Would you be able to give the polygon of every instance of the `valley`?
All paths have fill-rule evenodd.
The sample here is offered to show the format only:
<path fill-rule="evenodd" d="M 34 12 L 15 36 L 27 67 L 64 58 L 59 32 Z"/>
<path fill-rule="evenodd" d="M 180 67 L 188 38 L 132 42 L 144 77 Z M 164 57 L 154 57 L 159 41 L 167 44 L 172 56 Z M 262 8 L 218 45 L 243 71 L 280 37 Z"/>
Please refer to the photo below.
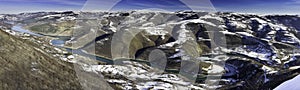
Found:
<path fill-rule="evenodd" d="M 39 60 L 38 57 L 33 58 L 31 55 L 38 56 L 46 61 L 40 61 L 42 66 L 47 66 L 51 68 L 42 68 L 39 70 L 51 70 L 43 72 L 46 73 L 50 72 L 65 73 L 53 67 L 66 67 L 72 75 L 78 75 L 70 78 L 70 80 L 78 80 L 69 82 L 74 82 L 73 86 L 79 86 L 83 83 L 93 86 L 84 88 L 100 88 L 127 89 L 272 89 L 284 82 L 300 74 L 299 59 L 300 54 L 299 49 L 300 45 L 299 26 L 300 17 L 295 15 L 260 15 L 218 12 L 214 13 L 186 11 L 170 12 L 141 12 L 137 11 L 108 13 L 110 12 L 69 12 L 43 12 L 9 15 L 5 15 L 1 20 L 1 31 L 5 37 L 16 38 L 16 40 L 3 39 L 2 42 L 13 42 L 10 44 L 23 47 L 12 47 L 4 52 L 12 52 L 13 56 L 0 55 L 3 61 L 11 58 L 20 62 L 17 55 L 24 59 L 22 55 L 31 57 L 25 60 Z M 95 79 L 96 82 L 107 83 L 108 88 L 103 85 L 88 81 L 84 83 L 84 79 L 89 80 Z M 14 53 L 12 51 L 20 49 L 19 53 L 26 53 L 29 55 Z M 25 45 L 19 45 L 18 41 L 26 41 Z M 9 47 L 9 44 L 3 43 L 0 46 Z M 47 87 L 51 89 L 51 84 L 46 83 Z M 90 78 L 83 78 L 87 74 Z M 52 63 L 49 65 L 45 65 L 46 62 Z M 7 64 L 6 68 L 13 65 Z M 70 67 L 78 67 L 74 70 Z M 18 68 L 12 70 L 24 70 Z M 30 68 L 35 71 L 37 68 Z M 33 84 L 34 87 L 40 87 Z M 33 52 L 33 54 L 27 52 Z"/>

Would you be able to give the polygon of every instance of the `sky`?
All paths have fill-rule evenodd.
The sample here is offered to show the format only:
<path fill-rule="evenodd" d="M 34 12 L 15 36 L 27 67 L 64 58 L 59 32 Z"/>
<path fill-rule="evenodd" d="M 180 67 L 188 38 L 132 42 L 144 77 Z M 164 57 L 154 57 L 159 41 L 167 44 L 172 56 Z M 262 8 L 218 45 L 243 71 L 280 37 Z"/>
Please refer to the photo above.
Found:
<path fill-rule="evenodd" d="M 300 0 L 0 0 L 0 13 L 4 14 L 17 13 L 27 12 L 48 11 L 70 11 L 68 10 L 77 11 L 111 11 L 134 10 L 138 10 L 143 9 L 156 10 L 160 9 L 170 11 L 186 10 L 207 11 L 212 11 L 233 12 L 246 13 L 269 14 L 300 14 Z"/>

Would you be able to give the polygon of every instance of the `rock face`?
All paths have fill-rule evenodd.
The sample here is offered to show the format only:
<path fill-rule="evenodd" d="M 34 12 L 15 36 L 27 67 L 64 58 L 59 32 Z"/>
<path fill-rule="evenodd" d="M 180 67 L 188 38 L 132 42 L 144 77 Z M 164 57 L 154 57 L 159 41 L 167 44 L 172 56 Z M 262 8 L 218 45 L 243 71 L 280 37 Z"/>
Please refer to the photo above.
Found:
<path fill-rule="evenodd" d="M 0 64 L 1 62 L 0 71 L 0 88 L 7 90 L 14 90 L 23 89 L 28 90 L 53 89 L 58 90 L 75 89 L 77 90 L 82 89 L 80 84 L 73 69 L 73 64 L 59 60 L 51 56 L 45 52 L 41 49 L 40 49 L 38 45 L 31 42 L 30 41 L 17 38 L 6 33 L 1 30 L 0 33 Z"/>

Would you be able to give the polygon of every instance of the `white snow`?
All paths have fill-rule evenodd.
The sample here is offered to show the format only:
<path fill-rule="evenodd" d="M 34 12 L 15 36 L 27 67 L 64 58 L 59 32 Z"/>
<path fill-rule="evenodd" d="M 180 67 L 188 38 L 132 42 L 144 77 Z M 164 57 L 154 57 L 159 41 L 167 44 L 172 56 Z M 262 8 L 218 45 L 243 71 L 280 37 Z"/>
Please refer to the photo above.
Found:
<path fill-rule="evenodd" d="M 6 32 L 10 34 L 11 35 L 17 35 L 17 33 L 11 30 L 3 30 Z"/>
<path fill-rule="evenodd" d="M 237 21 L 230 21 L 230 25 L 232 26 L 236 26 L 238 28 L 247 28 L 247 25 Z"/>
<path fill-rule="evenodd" d="M 114 65 L 99 65 L 85 66 L 83 67 L 85 71 L 99 73 L 104 73 L 112 75 L 120 75 L 127 78 L 129 80 L 135 81 L 138 80 L 142 80 L 135 86 L 139 89 L 147 89 L 151 88 L 162 89 L 166 90 L 164 89 L 170 90 L 175 89 L 174 85 L 178 85 L 189 86 L 193 84 L 185 81 L 174 74 L 158 74 L 154 72 L 150 72 L 144 68 L 152 68 L 150 67 L 141 65 L 141 64 L 135 62 L 125 61 L 124 60 L 125 65 L 124 66 Z M 124 83 L 127 81 L 121 80 L 109 79 L 108 82 L 114 83 L 112 82 L 119 83 Z M 164 82 L 156 81 L 150 81 L 152 80 L 160 80 Z M 124 88 L 126 86 L 125 84 Z"/>
<path fill-rule="evenodd" d="M 237 32 L 235 33 L 247 36 L 250 36 L 255 37 L 251 34 L 246 32 Z"/>
<path fill-rule="evenodd" d="M 300 88 L 300 84 L 299 86 L 300 80 L 300 75 L 299 75 L 294 78 L 283 83 L 274 89 L 275 90 L 299 90 Z"/>
<path fill-rule="evenodd" d="M 110 23 L 109 27 L 110 26 L 109 30 L 110 29 L 114 32 L 118 31 L 117 30 L 117 28 L 112 25 L 115 23 L 111 22 Z"/>
<path fill-rule="evenodd" d="M 201 19 L 215 19 L 219 21 L 223 21 L 223 19 L 219 17 L 212 16 L 209 14 L 201 17 L 199 18 Z"/>
<path fill-rule="evenodd" d="M 231 35 L 236 35 L 236 34 L 231 32 L 225 31 L 220 31 L 224 34 Z"/>
<path fill-rule="evenodd" d="M 149 33 L 151 35 L 166 35 L 168 32 L 162 29 L 158 28 L 145 28 L 147 33 Z"/>
<path fill-rule="evenodd" d="M 75 57 L 72 55 L 70 55 L 66 58 L 70 59 L 74 59 Z"/>
<path fill-rule="evenodd" d="M 128 83 L 126 81 L 119 79 L 110 79 L 106 81 L 109 81 L 107 82 L 116 83 Z"/>
<path fill-rule="evenodd" d="M 276 24 L 276 25 L 272 23 L 268 23 L 268 25 L 269 25 L 276 30 L 281 30 L 279 29 L 287 30 L 289 28 L 281 24 Z"/>
<path fill-rule="evenodd" d="M 212 74 L 217 73 L 221 73 L 225 71 L 225 70 L 222 66 L 216 65 L 212 65 L 212 66 L 208 71 L 208 73 Z"/>
<path fill-rule="evenodd" d="M 210 22 L 205 21 L 200 19 L 193 19 L 191 20 L 185 20 L 187 21 L 195 23 L 204 23 L 212 26 L 216 26 L 216 25 Z"/>
<path fill-rule="evenodd" d="M 275 70 L 271 68 L 271 67 L 263 65 L 262 69 L 269 74 L 276 73 L 277 73 L 277 71 L 273 71 Z"/>
<path fill-rule="evenodd" d="M 261 19 L 257 18 L 251 18 L 251 20 L 255 20 L 262 24 L 266 24 L 269 23 Z"/>
<path fill-rule="evenodd" d="M 5 15 L 0 15 L 0 19 L 4 19 L 5 17 Z"/>
<path fill-rule="evenodd" d="M 300 67 L 300 66 L 294 66 L 289 68 L 291 70 L 299 69 Z"/>

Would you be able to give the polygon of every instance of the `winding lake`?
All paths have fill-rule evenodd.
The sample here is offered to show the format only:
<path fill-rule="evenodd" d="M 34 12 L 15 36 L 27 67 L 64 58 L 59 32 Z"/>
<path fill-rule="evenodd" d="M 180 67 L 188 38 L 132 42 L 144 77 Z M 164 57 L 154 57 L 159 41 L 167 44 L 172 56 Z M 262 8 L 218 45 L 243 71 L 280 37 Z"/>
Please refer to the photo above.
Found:
<path fill-rule="evenodd" d="M 108 64 L 114 64 L 113 61 L 113 60 L 108 59 L 93 55 L 89 54 L 88 54 L 84 52 L 80 49 L 75 49 L 65 48 L 67 51 L 71 53 L 76 54 L 89 58 L 98 60 L 102 62 L 104 62 Z M 54 39 L 50 41 L 50 44 L 57 47 L 62 48 L 64 48 L 64 45 L 67 40 L 69 40 L 70 37 L 66 36 L 51 36 L 58 39 Z M 12 30 L 15 31 L 23 33 L 25 33 L 35 36 L 45 36 L 47 35 L 43 35 L 32 32 L 29 30 L 25 29 L 20 25 L 16 25 L 12 27 Z"/>
<path fill-rule="evenodd" d="M 70 53 L 75 54 L 77 54 L 91 59 L 95 59 L 97 60 L 105 63 L 111 65 L 115 64 L 114 61 L 114 60 L 109 59 L 105 58 L 90 54 L 86 53 L 80 49 L 75 49 L 65 48 L 64 46 L 65 42 L 68 40 L 69 40 L 70 37 L 62 36 L 50 36 L 55 38 L 57 38 L 50 41 L 51 46 L 52 45 L 60 48 L 64 48 Z M 32 32 L 29 30 L 24 29 L 21 25 L 16 25 L 12 27 L 12 30 L 23 33 L 25 33 L 35 36 L 47 36 L 45 35 L 39 34 Z M 150 63 L 145 61 L 132 59 L 128 59 L 129 62 L 129 60 L 132 61 L 137 62 L 144 63 L 150 66 L 151 66 Z M 165 70 L 166 72 L 170 72 L 177 73 L 180 71 L 176 70 Z M 127 61 L 126 59 L 125 61 Z"/>
<path fill-rule="evenodd" d="M 16 25 L 12 27 L 12 30 L 23 33 L 25 33 L 35 36 L 43 36 L 43 35 L 35 33 L 25 29 L 20 25 Z"/>

